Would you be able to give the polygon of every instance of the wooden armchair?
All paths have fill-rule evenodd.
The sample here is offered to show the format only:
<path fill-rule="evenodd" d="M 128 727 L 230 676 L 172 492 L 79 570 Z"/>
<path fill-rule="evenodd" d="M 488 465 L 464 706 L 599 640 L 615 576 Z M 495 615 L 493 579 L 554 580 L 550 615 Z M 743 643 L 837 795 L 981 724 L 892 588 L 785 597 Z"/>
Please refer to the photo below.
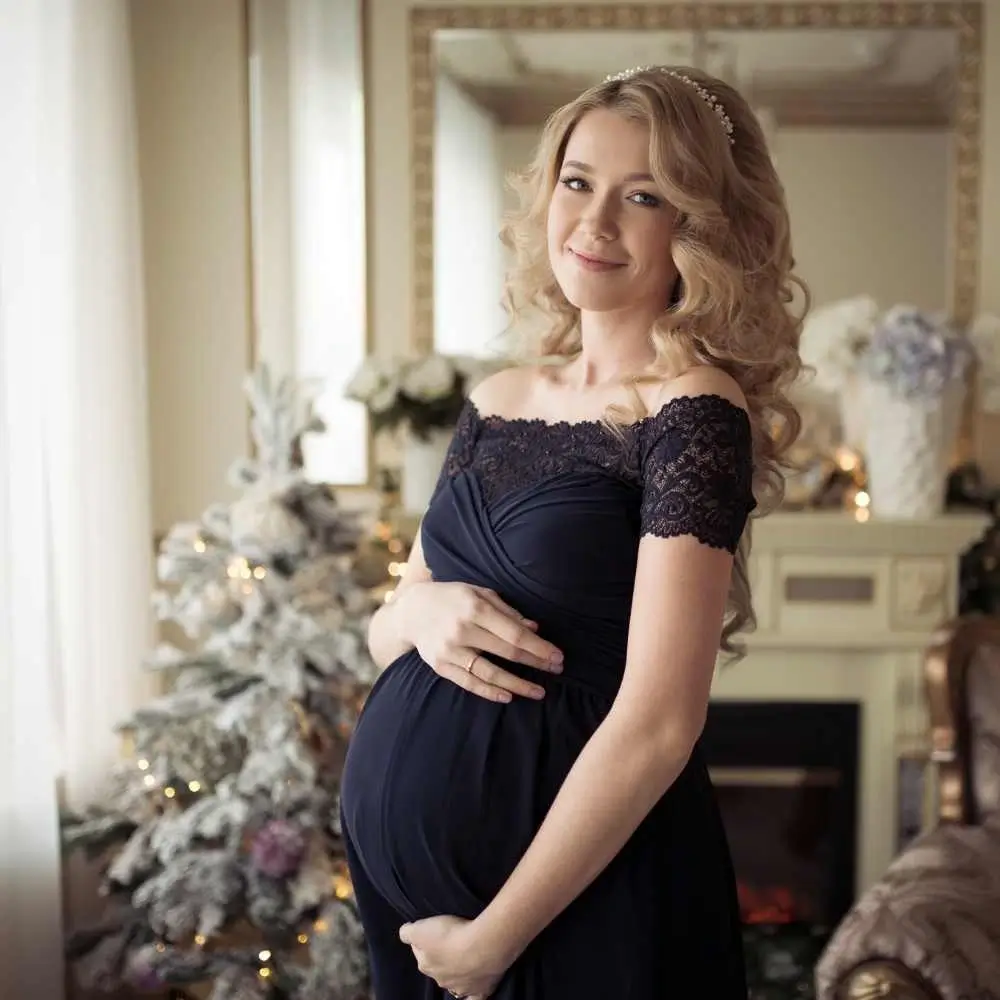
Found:
<path fill-rule="evenodd" d="M 880 880 L 865 893 L 836 930 L 817 967 L 817 998 L 826 1000 L 1000 1000 L 1000 618 L 972 617 L 958 620 L 941 629 L 926 652 L 925 679 L 930 715 L 931 761 L 937 771 L 938 823 L 901 853 Z"/>

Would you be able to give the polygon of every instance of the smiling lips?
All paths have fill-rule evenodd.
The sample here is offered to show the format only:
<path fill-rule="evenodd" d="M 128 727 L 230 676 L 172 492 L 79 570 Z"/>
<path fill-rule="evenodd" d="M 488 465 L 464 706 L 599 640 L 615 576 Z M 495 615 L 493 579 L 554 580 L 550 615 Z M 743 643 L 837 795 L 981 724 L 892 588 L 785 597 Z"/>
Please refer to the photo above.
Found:
<path fill-rule="evenodd" d="M 568 248 L 576 263 L 585 270 L 603 272 L 615 270 L 626 266 L 623 262 L 609 260 L 578 251 L 572 248 Z"/>

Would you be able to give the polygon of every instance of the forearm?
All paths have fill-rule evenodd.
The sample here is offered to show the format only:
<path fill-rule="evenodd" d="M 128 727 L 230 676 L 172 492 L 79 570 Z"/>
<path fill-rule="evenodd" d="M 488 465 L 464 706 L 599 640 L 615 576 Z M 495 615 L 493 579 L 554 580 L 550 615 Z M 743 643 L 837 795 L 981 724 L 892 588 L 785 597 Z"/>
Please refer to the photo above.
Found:
<path fill-rule="evenodd" d="M 416 646 L 407 636 L 405 609 L 406 592 L 399 592 L 396 600 L 382 605 L 371 618 L 367 634 L 368 650 L 377 667 L 382 670 L 399 657 Z"/>
<path fill-rule="evenodd" d="M 535 838 L 507 882 L 478 919 L 482 934 L 512 960 L 604 870 L 681 772 L 690 754 L 690 746 L 652 729 L 646 737 L 638 736 L 633 721 L 611 713 L 591 738 L 572 767 Z"/>

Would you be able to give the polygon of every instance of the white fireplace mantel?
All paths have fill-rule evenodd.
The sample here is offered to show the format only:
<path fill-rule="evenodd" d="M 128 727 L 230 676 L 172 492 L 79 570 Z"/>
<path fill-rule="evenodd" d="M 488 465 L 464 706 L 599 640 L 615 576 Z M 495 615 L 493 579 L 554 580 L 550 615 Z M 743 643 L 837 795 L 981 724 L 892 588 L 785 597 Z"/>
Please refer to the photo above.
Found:
<path fill-rule="evenodd" d="M 856 702 L 861 706 L 857 892 L 864 890 L 882 874 L 896 852 L 897 773 L 900 756 L 924 747 L 927 728 L 923 691 L 922 656 L 934 628 L 957 613 L 959 555 L 982 535 L 988 519 L 980 514 L 947 515 L 933 520 L 859 522 L 846 513 L 779 513 L 754 523 L 751 568 L 758 627 L 747 639 L 748 656 L 736 665 L 720 668 L 713 690 L 713 700 Z"/>

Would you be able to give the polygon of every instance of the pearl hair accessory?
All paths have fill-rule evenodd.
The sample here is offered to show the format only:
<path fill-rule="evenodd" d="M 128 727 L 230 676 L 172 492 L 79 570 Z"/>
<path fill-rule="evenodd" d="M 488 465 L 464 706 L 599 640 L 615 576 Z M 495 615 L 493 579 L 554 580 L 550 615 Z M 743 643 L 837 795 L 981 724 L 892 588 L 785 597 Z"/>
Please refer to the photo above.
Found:
<path fill-rule="evenodd" d="M 641 73 L 653 71 L 666 75 L 679 80 L 694 89 L 697 94 L 710 106 L 719 119 L 731 145 L 735 143 L 733 123 L 716 96 L 712 94 L 703 86 L 684 74 L 668 68 L 656 66 L 638 66 L 621 72 L 607 76 L 604 82 L 620 82 L 629 80 Z"/>

